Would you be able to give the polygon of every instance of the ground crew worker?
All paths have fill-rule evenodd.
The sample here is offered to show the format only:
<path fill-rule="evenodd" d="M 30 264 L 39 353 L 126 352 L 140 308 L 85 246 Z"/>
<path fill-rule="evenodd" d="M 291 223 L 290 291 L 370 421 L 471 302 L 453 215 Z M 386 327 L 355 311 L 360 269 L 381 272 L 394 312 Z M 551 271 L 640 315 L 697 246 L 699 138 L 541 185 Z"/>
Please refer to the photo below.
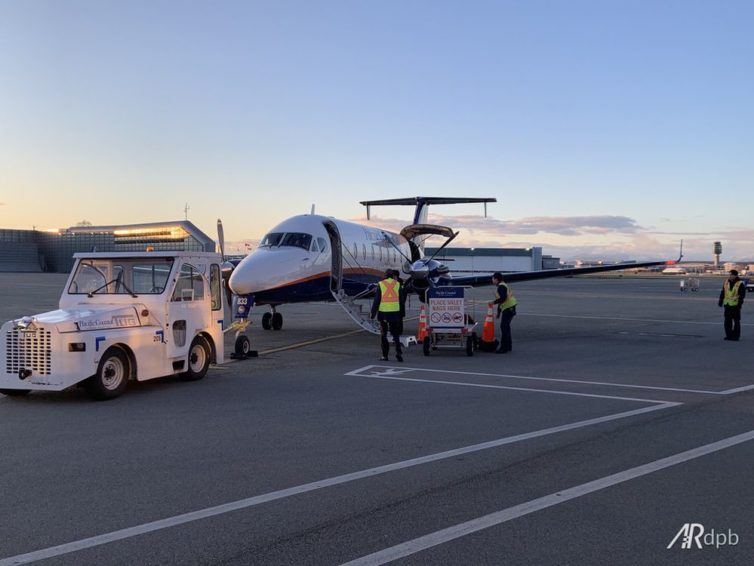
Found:
<path fill-rule="evenodd" d="M 730 270 L 728 279 L 724 283 L 719 297 L 718 306 L 724 307 L 724 320 L 725 340 L 738 341 L 740 338 L 740 322 L 741 308 L 743 304 L 746 292 L 746 288 L 742 281 L 738 276 L 738 270 Z"/>
<path fill-rule="evenodd" d="M 405 306 L 406 294 L 398 278 L 399 274 L 397 270 L 388 269 L 383 280 L 379 282 L 371 310 L 371 319 L 377 318 L 381 326 L 381 339 L 382 361 L 388 361 L 389 345 L 387 335 L 389 330 L 392 336 L 395 345 L 396 361 L 403 362 L 400 338 L 403 328 L 403 319 L 405 315 Z"/>
<path fill-rule="evenodd" d="M 511 322 L 516 313 L 517 300 L 513 295 L 512 291 L 503 281 L 503 275 L 499 272 L 495 272 L 492 277 L 493 284 L 497 286 L 496 293 L 496 298 L 493 303 L 497 305 L 497 316 L 500 320 L 500 327 L 501 333 L 500 344 L 496 352 L 497 354 L 507 353 L 512 350 Z"/>

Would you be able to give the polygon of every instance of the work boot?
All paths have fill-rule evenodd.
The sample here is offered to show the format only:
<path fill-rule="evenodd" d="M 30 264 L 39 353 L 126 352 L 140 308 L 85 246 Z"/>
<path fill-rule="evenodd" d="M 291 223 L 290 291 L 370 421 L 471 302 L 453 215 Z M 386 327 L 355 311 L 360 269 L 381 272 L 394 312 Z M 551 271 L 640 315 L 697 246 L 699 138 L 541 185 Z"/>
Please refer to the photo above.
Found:
<path fill-rule="evenodd" d="M 396 360 L 399 362 L 403 362 L 403 358 L 401 353 L 397 353 L 396 356 Z"/>

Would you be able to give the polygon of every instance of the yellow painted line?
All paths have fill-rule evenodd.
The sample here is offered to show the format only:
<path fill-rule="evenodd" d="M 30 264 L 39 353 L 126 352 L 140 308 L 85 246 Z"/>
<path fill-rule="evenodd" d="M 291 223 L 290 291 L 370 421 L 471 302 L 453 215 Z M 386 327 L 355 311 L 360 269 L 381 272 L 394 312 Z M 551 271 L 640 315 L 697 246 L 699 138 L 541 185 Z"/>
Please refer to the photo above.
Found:
<path fill-rule="evenodd" d="M 303 347 L 319 343 L 366 332 L 366 330 L 361 329 L 332 336 L 325 337 L 306 341 L 298 343 L 271 349 L 259 351 L 258 355 L 260 356 L 274 353 Z"/>
<path fill-rule="evenodd" d="M 367 332 L 365 329 L 360 329 L 336 335 L 315 339 L 271 349 L 259 351 L 257 355 L 261 356 L 288 350 L 300 348 L 332 340 Z M 418 320 L 419 316 L 413 316 L 415 317 L 404 318 L 404 321 Z"/>

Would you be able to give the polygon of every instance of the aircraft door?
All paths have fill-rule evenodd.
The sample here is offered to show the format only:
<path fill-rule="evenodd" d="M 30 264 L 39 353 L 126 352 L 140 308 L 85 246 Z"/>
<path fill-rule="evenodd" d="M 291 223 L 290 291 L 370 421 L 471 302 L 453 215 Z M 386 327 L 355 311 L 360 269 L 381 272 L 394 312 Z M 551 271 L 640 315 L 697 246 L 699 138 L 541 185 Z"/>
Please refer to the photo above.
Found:
<path fill-rule="evenodd" d="M 328 234 L 330 240 L 331 260 L 331 268 L 330 290 L 337 293 L 342 287 L 343 272 L 342 263 L 342 241 L 337 227 L 333 221 L 325 221 L 323 224 Z"/>

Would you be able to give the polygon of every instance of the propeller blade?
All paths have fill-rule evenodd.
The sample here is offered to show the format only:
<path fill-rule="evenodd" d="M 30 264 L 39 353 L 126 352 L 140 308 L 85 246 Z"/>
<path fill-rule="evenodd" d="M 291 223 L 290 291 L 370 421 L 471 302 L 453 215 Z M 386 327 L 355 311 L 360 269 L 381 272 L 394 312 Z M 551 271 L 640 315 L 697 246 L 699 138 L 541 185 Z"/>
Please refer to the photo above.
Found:
<path fill-rule="evenodd" d="M 225 249 L 224 232 L 222 223 L 221 219 L 217 219 L 217 223 L 218 245 L 223 261 L 225 261 Z"/>
<path fill-rule="evenodd" d="M 442 245 L 440 248 L 439 248 L 427 259 L 424 261 L 428 262 L 434 259 L 437 254 L 441 251 L 451 242 L 458 236 L 460 232 L 454 232 L 452 236 L 447 239 Z"/>

